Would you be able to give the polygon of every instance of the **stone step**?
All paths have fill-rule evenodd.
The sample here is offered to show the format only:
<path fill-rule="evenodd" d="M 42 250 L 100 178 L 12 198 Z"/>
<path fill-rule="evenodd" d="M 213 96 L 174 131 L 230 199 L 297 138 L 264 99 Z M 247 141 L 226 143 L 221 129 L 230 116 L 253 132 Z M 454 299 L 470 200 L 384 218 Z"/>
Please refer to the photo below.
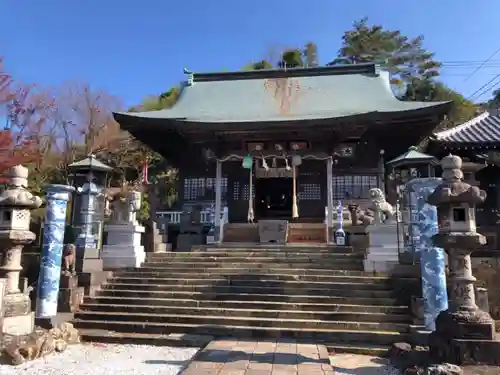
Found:
<path fill-rule="evenodd" d="M 182 286 L 212 286 L 223 287 L 227 286 L 236 287 L 253 287 L 276 288 L 285 288 L 306 289 L 310 288 L 333 289 L 349 289 L 354 291 L 361 290 L 382 290 L 389 291 L 394 289 L 394 286 L 381 283 L 359 283 L 348 280 L 322 281 L 284 280 L 271 280 L 264 277 L 259 279 L 248 280 L 246 275 L 241 276 L 237 276 L 222 278 L 170 278 L 150 277 L 146 278 L 140 277 L 130 277 L 116 276 L 108 280 L 108 284 L 130 284 L 139 286 L 145 285 Z"/>
<path fill-rule="evenodd" d="M 298 303 L 334 303 L 364 305 L 393 306 L 401 306 L 401 303 L 395 298 L 371 297 L 349 296 L 321 295 L 288 295 L 281 291 L 281 294 L 251 294 L 247 292 L 240 293 L 235 291 L 225 292 L 216 292 L 212 290 L 208 292 L 202 291 L 186 291 L 152 290 L 135 290 L 127 288 L 122 289 L 112 288 L 106 288 L 98 292 L 100 297 L 124 297 L 140 299 L 145 298 L 179 298 L 184 299 L 189 298 L 199 300 L 209 300 L 226 301 L 230 300 L 249 301 L 268 301 Z"/>
<path fill-rule="evenodd" d="M 283 281 L 323 282 L 342 282 L 371 284 L 386 285 L 390 286 L 403 284 L 408 285 L 414 284 L 419 286 L 419 280 L 415 278 L 395 278 L 387 276 L 375 276 L 325 275 L 291 274 L 280 273 L 280 274 L 265 273 L 257 274 L 244 274 L 245 280 L 260 280 Z M 117 278 L 139 278 L 143 279 L 160 278 L 170 278 L 179 280 L 184 279 L 234 279 L 238 280 L 242 277 L 237 273 L 229 273 L 221 272 L 217 273 L 201 272 L 186 272 L 174 273 L 166 271 L 161 272 L 155 271 L 147 272 L 143 272 L 141 268 L 134 271 L 115 271 L 113 275 Z"/>
<path fill-rule="evenodd" d="M 237 256 L 229 255 L 219 256 L 206 254 L 198 255 L 198 253 L 184 252 L 173 253 L 171 256 L 163 256 L 163 253 L 152 255 L 145 262 L 150 263 L 159 264 L 167 262 L 170 263 L 174 262 L 203 263 L 269 263 L 282 262 L 298 264 L 305 263 L 307 264 L 312 263 L 342 263 L 355 261 L 358 262 L 364 260 L 364 255 L 359 253 L 339 254 L 312 255 L 302 256 L 287 256 L 287 254 L 282 254 L 274 256 L 261 256 L 257 255 Z"/>
<path fill-rule="evenodd" d="M 112 331 L 105 329 L 79 329 L 81 340 L 85 342 L 98 342 L 112 344 L 119 344 L 124 345 L 128 344 L 133 345 L 150 345 L 161 346 L 184 347 L 193 347 L 198 348 L 203 347 L 209 343 L 214 337 L 206 335 L 184 334 L 163 334 L 133 333 Z"/>
<path fill-rule="evenodd" d="M 126 273 L 132 272 L 138 277 L 147 277 L 151 275 L 166 276 L 177 274 L 188 274 L 192 273 L 214 275 L 245 275 L 250 277 L 253 275 L 284 275 L 317 276 L 341 276 L 356 277 L 360 276 L 369 277 L 378 277 L 397 280 L 398 279 L 385 273 L 375 273 L 356 270 L 344 270 L 325 268 L 321 269 L 315 268 L 274 268 L 275 265 L 263 267 L 252 266 L 226 267 L 222 268 L 218 267 L 208 267 L 201 269 L 194 269 L 191 267 L 173 267 L 169 269 L 151 267 L 145 264 L 139 268 L 124 268 L 113 273 L 119 275 Z"/>
<path fill-rule="evenodd" d="M 341 247 L 325 246 L 297 246 L 267 247 L 258 247 L 254 248 L 250 247 L 246 248 L 237 247 L 193 247 L 191 252 L 198 253 L 210 253 L 214 252 L 225 253 L 238 253 L 242 254 L 255 253 L 260 253 L 264 254 L 269 253 L 271 254 L 276 253 L 291 253 L 305 255 L 312 253 L 319 254 L 346 254 L 354 252 L 354 248 L 350 246 Z"/>
<path fill-rule="evenodd" d="M 80 310 L 86 313 L 94 312 L 142 314 L 147 315 L 147 314 L 176 315 L 180 316 L 184 315 L 232 317 L 271 319 L 308 320 L 334 321 L 339 322 L 344 321 L 377 322 L 384 323 L 388 322 L 409 324 L 413 321 L 409 315 L 366 312 L 339 311 L 311 311 L 289 310 L 253 309 L 233 308 L 232 306 L 227 308 L 188 307 L 168 306 L 163 307 L 161 306 L 142 305 L 145 302 L 141 301 L 141 305 L 124 305 L 91 303 L 85 303 L 80 306 Z M 145 321 L 150 321 L 148 317 Z"/>
<path fill-rule="evenodd" d="M 152 308 L 161 308 L 192 309 L 196 308 L 200 309 L 204 308 L 209 309 L 228 309 L 232 308 L 239 309 L 266 310 L 305 311 L 318 312 L 326 311 L 338 313 L 355 313 L 359 312 L 375 314 L 408 315 L 410 311 L 408 306 L 391 306 L 360 304 L 359 305 L 346 303 L 299 303 L 268 301 L 212 300 L 204 300 L 173 298 L 154 298 L 144 297 L 139 299 L 135 297 L 96 296 L 91 298 L 85 298 L 85 305 L 97 305 L 101 304 L 119 306 L 125 305 L 131 307 L 138 305 L 146 305 Z"/>
<path fill-rule="evenodd" d="M 323 342 L 334 342 L 346 344 L 363 343 L 369 343 L 373 345 L 389 345 L 395 342 L 406 341 L 410 340 L 410 334 L 395 331 L 357 330 L 340 329 L 304 328 L 282 328 L 274 326 L 237 326 L 225 324 L 219 325 L 210 325 L 195 323 L 158 323 L 139 321 L 122 321 L 88 320 L 74 319 L 75 328 L 86 330 L 107 330 L 113 332 L 159 334 L 167 335 L 173 333 L 178 333 L 204 335 L 210 335 L 216 337 L 257 338 L 293 338 L 301 340 L 311 340 Z"/>
<path fill-rule="evenodd" d="M 350 345 L 345 343 L 338 344 L 325 342 L 324 345 L 325 345 L 330 355 L 340 354 L 345 353 L 363 355 L 373 356 L 378 357 L 385 357 L 388 353 L 391 348 L 391 345 L 375 345 L 360 343 Z"/>
<path fill-rule="evenodd" d="M 190 315 L 147 313 L 128 312 L 120 311 L 116 312 L 92 311 L 80 311 L 75 314 L 75 319 L 82 320 L 103 320 L 117 322 L 134 322 L 159 323 L 221 325 L 265 327 L 308 329 L 330 329 L 365 330 L 388 331 L 404 333 L 409 333 L 409 324 L 405 323 L 391 322 L 351 321 L 345 320 L 341 321 L 314 319 L 302 319 L 268 318 L 233 316 Z"/>
<path fill-rule="evenodd" d="M 177 261 L 165 262 L 145 262 L 144 266 L 148 268 L 159 269 L 195 269 L 218 268 L 222 269 L 229 268 L 236 268 L 245 269 L 252 265 L 254 269 L 265 268 L 272 265 L 272 268 L 281 269 L 293 269 L 302 268 L 307 265 L 311 265 L 315 269 L 326 269 L 331 270 L 335 269 L 339 270 L 355 270 L 362 271 L 364 268 L 361 260 L 342 260 L 331 262 L 323 261 L 305 262 L 279 261 L 269 262 L 266 264 L 249 262 L 236 263 L 226 262 L 228 263 L 215 262 L 181 262 Z"/>
<path fill-rule="evenodd" d="M 293 251 L 299 252 L 304 251 L 306 252 L 311 251 L 323 251 L 332 252 L 339 251 L 343 252 L 347 249 L 352 250 L 353 246 L 341 246 L 324 244 L 312 243 L 283 244 L 261 243 L 230 243 L 226 242 L 219 245 L 197 245 L 193 246 L 193 251 L 215 250 L 218 251 Z"/>
<path fill-rule="evenodd" d="M 228 258 L 240 260 L 256 259 L 277 258 L 282 259 L 295 258 L 299 259 L 330 258 L 334 259 L 343 258 L 362 258 L 362 254 L 350 252 L 319 252 L 313 251 L 309 252 L 271 251 L 217 251 L 179 252 L 170 251 L 162 253 L 146 253 L 146 259 L 151 261 L 168 260 L 175 258 L 185 258 L 204 259 L 211 258 L 224 259 Z"/>
<path fill-rule="evenodd" d="M 260 286 L 240 286 L 214 285 L 207 284 L 203 285 L 168 285 L 168 292 L 197 292 L 217 294 L 222 293 L 249 294 L 254 296 L 257 300 L 261 294 L 285 294 L 291 296 L 295 295 L 326 296 L 354 297 L 375 298 L 389 298 L 396 297 L 398 293 L 391 290 L 372 290 L 354 289 L 345 287 L 331 288 L 324 288 L 311 286 L 308 288 L 297 288 L 293 286 L 286 285 L 270 287 Z M 103 286 L 103 290 L 140 290 L 145 292 L 156 291 L 164 291 L 167 286 L 160 284 L 130 284 L 113 282 Z"/>

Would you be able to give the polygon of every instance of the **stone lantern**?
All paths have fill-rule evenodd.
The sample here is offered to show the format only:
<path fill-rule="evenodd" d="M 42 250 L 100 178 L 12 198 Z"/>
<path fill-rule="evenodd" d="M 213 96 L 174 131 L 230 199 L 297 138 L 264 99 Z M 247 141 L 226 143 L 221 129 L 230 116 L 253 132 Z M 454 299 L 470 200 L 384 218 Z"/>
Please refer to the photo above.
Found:
<path fill-rule="evenodd" d="M 436 320 L 436 331 L 431 334 L 429 341 L 431 353 L 436 360 L 460 364 L 471 363 L 489 363 L 500 362 L 499 342 L 495 341 L 495 325 L 489 313 L 479 309 L 475 301 L 474 283 L 476 280 L 472 273 L 470 254 L 480 246 L 485 244 L 486 240 L 484 236 L 476 232 L 475 215 L 475 209 L 476 205 L 484 202 L 487 194 L 482 190 L 463 181 L 462 160 L 459 156 L 449 155 L 441 160 L 443 181 L 427 199 L 428 203 L 437 207 L 438 217 L 438 233 L 431 238 L 436 246 L 444 248 L 448 256 L 449 272 L 449 308 L 439 314 Z"/>
<path fill-rule="evenodd" d="M 30 229 L 31 210 L 41 207 L 42 200 L 38 197 L 32 195 L 27 189 L 28 168 L 18 165 L 9 170 L 6 177 L 10 180 L 7 188 L 0 196 L 0 248 L 2 252 L 2 259 L 0 269 L 0 276 L 6 278 L 6 293 L 4 301 L 5 313 L 3 327 L 4 333 L 17 334 L 28 334 L 33 330 L 33 318 L 28 290 L 24 291 L 20 290 L 21 253 L 24 246 L 34 241 L 36 236 Z"/>

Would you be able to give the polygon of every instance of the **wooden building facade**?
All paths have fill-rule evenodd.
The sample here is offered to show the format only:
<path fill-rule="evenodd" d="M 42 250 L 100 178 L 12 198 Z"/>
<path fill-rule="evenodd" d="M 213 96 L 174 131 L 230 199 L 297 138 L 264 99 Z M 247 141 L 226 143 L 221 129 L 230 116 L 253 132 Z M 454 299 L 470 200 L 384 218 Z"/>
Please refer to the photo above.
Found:
<path fill-rule="evenodd" d="M 215 204 L 216 218 L 224 206 L 228 207 L 230 222 L 247 222 L 251 208 L 256 220 L 265 217 L 278 217 L 313 222 L 323 222 L 327 211 L 327 224 L 332 225 L 332 213 L 339 200 L 347 203 L 367 199 L 370 188 L 377 187 L 384 189 L 384 161 L 396 157 L 431 133 L 451 107 L 450 102 L 402 102 L 395 97 L 390 87 L 389 74 L 372 64 L 342 66 L 215 73 L 193 73 L 186 71 L 187 77 L 178 101 L 173 108 L 153 112 L 133 113 L 114 113 L 121 127 L 171 161 L 180 171 L 180 204 Z M 251 158 L 251 169 L 246 168 Z M 298 213 L 292 207 L 296 202 Z"/>

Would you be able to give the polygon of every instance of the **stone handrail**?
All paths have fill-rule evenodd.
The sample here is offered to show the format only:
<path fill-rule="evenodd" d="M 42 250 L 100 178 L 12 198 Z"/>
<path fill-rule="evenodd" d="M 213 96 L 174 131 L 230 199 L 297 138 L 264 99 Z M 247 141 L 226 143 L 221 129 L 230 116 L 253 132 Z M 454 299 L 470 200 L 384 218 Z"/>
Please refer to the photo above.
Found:
<path fill-rule="evenodd" d="M 181 210 L 177 211 L 177 210 L 168 210 L 164 211 L 157 211 L 157 216 L 161 218 L 166 218 L 169 224 L 180 224 L 180 219 L 182 212 Z M 201 224 L 210 224 L 210 210 L 206 209 L 201 211 Z M 228 208 L 224 206 L 222 210 L 224 223 L 228 223 Z"/>

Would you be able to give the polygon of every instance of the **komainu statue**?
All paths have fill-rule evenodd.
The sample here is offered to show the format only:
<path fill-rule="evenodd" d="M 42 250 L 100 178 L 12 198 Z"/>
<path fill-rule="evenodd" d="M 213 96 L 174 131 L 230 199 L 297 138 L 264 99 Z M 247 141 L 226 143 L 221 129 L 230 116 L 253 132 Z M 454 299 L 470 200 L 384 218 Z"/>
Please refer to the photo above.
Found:
<path fill-rule="evenodd" d="M 64 245 L 62 257 L 62 264 L 61 271 L 63 274 L 70 275 L 74 275 L 76 274 L 75 270 L 76 258 L 76 249 L 75 245 L 70 243 L 71 244 L 68 244 Z"/>
<path fill-rule="evenodd" d="M 370 194 L 370 198 L 372 202 L 372 208 L 375 213 L 375 224 L 386 223 L 390 223 L 394 221 L 395 211 L 392 205 L 387 202 L 384 194 L 382 190 L 378 188 L 373 188 L 369 190 Z"/>
<path fill-rule="evenodd" d="M 38 328 L 30 335 L 26 338 L 14 337 L 12 341 L 5 346 L 3 350 L 3 355 L 9 360 L 12 365 L 19 365 L 32 360 L 44 357 L 55 352 L 61 352 L 65 350 L 69 344 L 75 344 L 80 342 L 80 337 L 78 332 L 71 323 L 62 323 L 57 327 L 47 330 Z"/>
<path fill-rule="evenodd" d="M 351 217 L 352 225 L 370 225 L 373 223 L 374 219 L 372 212 L 368 210 L 362 210 L 359 206 L 358 204 L 349 204 L 348 207 Z"/>

